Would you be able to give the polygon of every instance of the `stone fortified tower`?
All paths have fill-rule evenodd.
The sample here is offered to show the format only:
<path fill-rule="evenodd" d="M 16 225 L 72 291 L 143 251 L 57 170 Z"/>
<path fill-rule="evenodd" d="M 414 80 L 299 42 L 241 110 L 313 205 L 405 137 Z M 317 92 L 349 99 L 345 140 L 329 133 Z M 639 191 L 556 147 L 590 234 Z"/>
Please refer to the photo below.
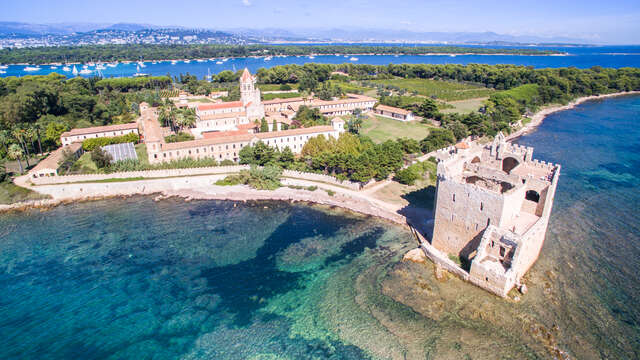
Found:
<path fill-rule="evenodd" d="M 264 107 L 262 104 L 260 90 L 255 87 L 256 78 L 250 74 L 249 70 L 245 68 L 240 79 L 240 84 L 241 100 L 246 109 L 247 117 L 251 120 L 262 119 L 265 115 Z"/>
<path fill-rule="evenodd" d="M 544 240 L 561 166 L 532 160 L 533 148 L 519 146 L 507 142 L 501 132 L 489 146 L 460 144 L 440 151 L 438 157 L 442 160 L 438 163 L 434 229 L 432 244 L 437 250 L 460 257 L 470 265 L 469 281 L 501 296 L 505 296 L 512 287 L 520 284 L 520 279 L 537 259 Z"/>

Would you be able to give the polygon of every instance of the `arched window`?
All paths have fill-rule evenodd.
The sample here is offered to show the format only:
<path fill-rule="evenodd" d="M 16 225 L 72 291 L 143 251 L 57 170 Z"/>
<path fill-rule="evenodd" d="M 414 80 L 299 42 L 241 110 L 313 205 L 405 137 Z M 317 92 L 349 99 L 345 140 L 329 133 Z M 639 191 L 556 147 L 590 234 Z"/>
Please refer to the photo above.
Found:
<path fill-rule="evenodd" d="M 531 201 L 538 203 L 540 199 L 540 194 L 534 190 L 528 190 L 525 195 L 525 199 Z"/>
<path fill-rule="evenodd" d="M 509 174 L 515 167 L 519 165 L 519 161 L 514 158 L 510 157 L 508 157 L 503 160 L 502 165 L 502 170 Z"/>

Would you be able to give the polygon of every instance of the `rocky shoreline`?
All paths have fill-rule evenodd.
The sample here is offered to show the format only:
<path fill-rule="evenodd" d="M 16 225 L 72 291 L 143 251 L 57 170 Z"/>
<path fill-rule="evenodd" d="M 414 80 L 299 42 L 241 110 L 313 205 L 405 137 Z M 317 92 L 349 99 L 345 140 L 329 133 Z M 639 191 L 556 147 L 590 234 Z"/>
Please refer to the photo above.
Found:
<path fill-rule="evenodd" d="M 566 110 L 570 110 L 583 103 L 589 101 L 614 97 L 632 95 L 639 95 L 640 91 L 631 91 L 627 92 L 621 92 L 608 94 L 587 96 L 578 98 L 570 102 L 566 105 L 551 106 L 540 110 L 533 115 L 530 122 L 520 129 L 506 137 L 508 141 L 512 141 L 532 131 L 540 125 L 547 116 L 553 113 Z"/>

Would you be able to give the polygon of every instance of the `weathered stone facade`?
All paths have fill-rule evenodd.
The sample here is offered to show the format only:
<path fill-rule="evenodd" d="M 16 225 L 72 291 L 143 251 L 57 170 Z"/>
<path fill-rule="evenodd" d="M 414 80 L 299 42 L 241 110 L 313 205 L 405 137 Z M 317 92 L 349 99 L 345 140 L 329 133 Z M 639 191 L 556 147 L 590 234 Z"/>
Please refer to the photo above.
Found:
<path fill-rule="evenodd" d="M 503 135 L 499 134 L 491 145 L 458 146 L 442 150 L 437 156 L 442 160 L 438 163 L 434 229 L 432 243 L 436 249 L 459 257 L 470 264 L 469 281 L 501 296 L 506 296 L 510 289 L 519 284 L 522 277 L 537 259 L 544 240 L 561 166 L 532 160 L 533 148 L 519 146 L 506 142 Z"/>

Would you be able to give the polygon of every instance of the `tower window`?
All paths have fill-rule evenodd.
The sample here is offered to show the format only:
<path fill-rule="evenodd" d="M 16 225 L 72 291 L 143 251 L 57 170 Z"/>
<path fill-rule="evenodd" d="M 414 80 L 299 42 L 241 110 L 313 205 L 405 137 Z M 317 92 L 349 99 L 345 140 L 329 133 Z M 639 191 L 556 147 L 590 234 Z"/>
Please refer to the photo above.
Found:
<path fill-rule="evenodd" d="M 480 210 L 483 211 L 483 204 L 481 201 Z"/>
<path fill-rule="evenodd" d="M 454 193 L 452 199 L 453 201 L 454 203 L 456 198 L 455 195 Z"/>

